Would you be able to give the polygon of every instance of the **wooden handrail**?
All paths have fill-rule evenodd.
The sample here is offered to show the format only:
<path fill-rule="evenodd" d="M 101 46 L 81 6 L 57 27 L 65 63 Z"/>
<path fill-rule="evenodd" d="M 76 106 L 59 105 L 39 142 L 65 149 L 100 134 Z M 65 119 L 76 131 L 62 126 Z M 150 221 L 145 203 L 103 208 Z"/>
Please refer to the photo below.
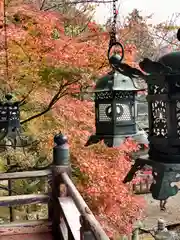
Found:
<path fill-rule="evenodd" d="M 29 171 L 18 172 L 8 173 L 0 173 L 0 181 L 5 180 L 16 179 L 33 178 L 45 177 L 52 174 L 51 170 L 49 169 L 45 170 Z"/>
<path fill-rule="evenodd" d="M 2 236 L 6 236 L 7 235 L 11 236 L 21 234 L 25 234 L 40 233 L 44 233 L 51 232 L 52 228 L 51 223 L 47 220 L 38 220 L 34 221 L 30 220 L 29 221 L 15 222 L 7 224 L 0 225 L 0 240 Z"/>
<path fill-rule="evenodd" d="M 48 203 L 48 219 L 52 224 L 52 236 L 59 239 L 67 239 L 66 234 L 68 237 L 68 239 L 81 240 L 89 239 L 93 240 L 109 240 L 109 238 L 87 205 L 69 176 L 71 175 L 71 167 L 69 159 L 69 147 L 66 138 L 61 135 L 63 134 L 58 134 L 55 138 L 55 145 L 53 149 L 53 163 L 50 169 L 44 170 L 29 171 L 9 173 L 0 173 L 0 181 L 5 180 L 21 179 L 30 178 L 51 177 L 50 185 L 52 190 L 47 195 L 43 194 L 33 194 L 14 196 L 0 196 L 0 206 L 6 206 L 10 207 L 16 205 L 27 204 Z M 26 228 L 29 226 L 26 224 Z M 6 232 L 6 228 L 3 233 Z M 76 222 L 78 224 L 73 224 Z M 1 228 L 4 226 L 2 224 Z M 27 231 L 25 229 L 22 231 Z"/>
<path fill-rule="evenodd" d="M 1 196 L 0 199 L 0 207 L 9 206 L 27 204 L 32 204 L 43 203 L 47 203 L 49 199 L 49 196 L 44 194 L 29 194 L 27 195 L 8 196 Z"/>
<path fill-rule="evenodd" d="M 86 219 L 89 224 L 90 227 L 97 240 L 109 240 L 109 237 L 108 237 L 98 221 L 97 221 L 95 217 L 89 208 L 80 194 L 70 178 L 66 172 L 60 174 L 64 183 L 67 186 L 69 194 L 70 194 L 75 203 L 77 208 L 82 216 Z"/>

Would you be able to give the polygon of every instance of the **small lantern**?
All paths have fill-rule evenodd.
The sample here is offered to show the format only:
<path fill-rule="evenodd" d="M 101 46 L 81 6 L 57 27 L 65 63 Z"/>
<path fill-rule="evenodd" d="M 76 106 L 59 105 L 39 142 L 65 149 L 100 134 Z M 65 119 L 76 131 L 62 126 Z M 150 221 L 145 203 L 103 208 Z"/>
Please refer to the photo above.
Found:
<path fill-rule="evenodd" d="M 10 137 L 14 138 L 16 135 L 16 130 L 21 128 L 20 125 L 20 115 L 19 106 L 19 102 L 11 102 L 12 96 L 9 94 L 5 96 L 5 97 L 7 101 L 3 102 L 0 102 L 0 130 L 1 136 L 2 136 L 0 140 L 1 140 L 5 137 Z"/>
<path fill-rule="evenodd" d="M 96 135 L 93 136 L 100 140 L 104 140 L 105 144 L 110 147 L 119 146 L 127 137 L 131 137 L 138 142 L 144 144 L 148 144 L 146 133 L 142 130 L 140 132 L 136 124 L 136 119 L 135 112 L 136 114 L 135 105 L 135 97 L 138 91 L 142 90 L 137 87 L 135 83 L 131 78 L 124 75 L 117 71 L 112 71 L 97 81 L 94 92 L 95 92 L 95 113 Z M 89 143 L 85 146 L 90 145 Z M 92 142 L 95 143 L 99 141 L 94 142 L 96 141 Z"/>

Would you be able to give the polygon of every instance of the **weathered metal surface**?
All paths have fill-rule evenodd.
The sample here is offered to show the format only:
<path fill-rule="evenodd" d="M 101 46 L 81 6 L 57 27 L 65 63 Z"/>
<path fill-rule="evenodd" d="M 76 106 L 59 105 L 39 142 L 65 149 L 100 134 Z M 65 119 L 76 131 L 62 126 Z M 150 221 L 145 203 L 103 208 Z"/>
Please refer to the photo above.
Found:
<path fill-rule="evenodd" d="M 36 234 L 22 234 L 7 236 L 2 236 L 0 239 L 3 240 L 51 240 L 53 239 L 51 233 L 38 233 Z"/>
<path fill-rule="evenodd" d="M 49 170 L 51 169 L 47 170 L 31 171 L 18 172 L 10 173 L 0 173 L 0 180 L 18 179 L 31 178 L 35 178 L 44 177 L 50 175 L 51 175 L 51 170 Z"/>
<path fill-rule="evenodd" d="M 48 195 L 40 194 L 30 194 L 28 195 L 9 196 L 1 196 L 0 199 L 0 207 L 9 206 L 17 205 L 28 204 L 29 204 L 46 203 L 47 203 L 47 202 L 49 198 L 49 196 Z"/>
<path fill-rule="evenodd" d="M 40 220 L 36 221 L 29 221 L 7 224 L 0 224 L 0 239 L 2 239 L 2 236 L 9 236 L 26 234 L 30 234 L 45 233 L 51 232 L 51 223 L 45 220 Z"/>
<path fill-rule="evenodd" d="M 75 240 L 79 240 L 80 238 L 80 226 L 81 228 L 80 219 L 80 213 L 77 208 L 72 198 L 70 197 L 60 197 L 59 200 L 59 202 L 64 214 L 65 219 L 66 217 L 66 222 L 68 222 L 69 227 L 73 236 Z"/>
<path fill-rule="evenodd" d="M 150 190 L 154 199 L 159 200 L 166 200 L 170 197 L 175 196 L 178 192 L 178 188 L 175 183 L 172 187 L 172 183 L 180 181 L 180 164 L 164 162 L 157 161 L 157 159 L 153 159 L 148 156 L 149 155 L 143 155 L 145 156 L 141 156 L 135 160 L 135 162 L 126 176 L 123 181 L 125 183 L 132 181 L 132 180 L 136 173 L 137 172 L 147 165 L 152 167 L 152 173 L 154 181 L 151 185 L 151 186 Z"/>

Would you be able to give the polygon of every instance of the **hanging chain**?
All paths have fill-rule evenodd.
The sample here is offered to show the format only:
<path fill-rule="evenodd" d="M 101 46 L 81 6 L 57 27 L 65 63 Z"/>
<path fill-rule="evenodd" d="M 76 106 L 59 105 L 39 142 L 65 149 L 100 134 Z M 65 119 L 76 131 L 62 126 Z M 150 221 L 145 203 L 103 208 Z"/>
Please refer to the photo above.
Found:
<path fill-rule="evenodd" d="M 4 0 L 3 5 L 3 21 L 4 37 L 4 42 L 5 58 L 5 77 L 4 75 L 5 79 L 5 85 L 8 85 L 8 90 L 6 87 L 5 94 L 6 94 L 11 90 L 11 86 L 9 84 L 9 67 L 8 52 L 8 43 L 7 36 L 8 38 L 7 29 L 7 21 L 6 6 L 6 0 Z"/>
<path fill-rule="evenodd" d="M 121 43 L 119 42 L 117 42 L 116 37 L 116 27 L 117 15 L 118 13 L 116 7 L 116 1 L 118 0 L 113 0 L 113 20 L 111 28 L 110 35 L 109 47 L 107 57 L 108 55 L 109 62 L 110 60 L 110 54 L 111 50 L 114 46 L 118 46 L 121 50 L 121 54 L 120 59 L 117 60 L 120 62 L 121 62 L 124 57 L 124 49 Z M 113 64 L 111 63 L 110 63 L 111 65 Z"/>
<path fill-rule="evenodd" d="M 114 44 L 116 43 L 116 28 L 117 16 L 116 1 L 118 0 L 113 0 L 113 20 L 110 34 L 110 38 L 109 47 L 110 47 Z"/>

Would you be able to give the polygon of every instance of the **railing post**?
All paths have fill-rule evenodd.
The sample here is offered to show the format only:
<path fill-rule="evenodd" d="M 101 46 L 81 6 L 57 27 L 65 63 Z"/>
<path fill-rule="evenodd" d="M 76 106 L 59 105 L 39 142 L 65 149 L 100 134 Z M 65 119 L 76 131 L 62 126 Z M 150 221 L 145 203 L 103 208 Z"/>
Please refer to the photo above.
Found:
<path fill-rule="evenodd" d="M 91 232 L 91 228 L 88 223 L 82 215 L 80 217 L 80 222 L 81 226 L 80 231 L 80 240 L 94 240 L 96 239 L 92 231 Z"/>
<path fill-rule="evenodd" d="M 155 240 L 174 240 L 175 238 L 174 239 L 174 234 L 169 232 L 166 227 L 165 221 L 164 220 L 160 218 L 158 221 L 157 226 L 157 230 L 155 232 L 155 237 L 154 235 Z"/>
<path fill-rule="evenodd" d="M 52 175 L 52 191 L 50 203 L 50 211 L 49 211 L 51 222 L 52 220 L 52 227 L 53 239 L 58 239 L 58 240 L 62 238 L 62 234 L 60 230 L 60 223 L 61 211 L 59 202 L 58 198 L 63 195 L 61 186 L 63 183 L 61 176 L 61 173 L 66 172 L 70 172 L 69 150 L 69 146 L 66 137 L 62 135 L 61 131 L 59 134 L 55 135 L 54 140 L 55 145 L 53 149 L 53 154 Z M 66 195 L 66 191 L 64 194 Z"/>

